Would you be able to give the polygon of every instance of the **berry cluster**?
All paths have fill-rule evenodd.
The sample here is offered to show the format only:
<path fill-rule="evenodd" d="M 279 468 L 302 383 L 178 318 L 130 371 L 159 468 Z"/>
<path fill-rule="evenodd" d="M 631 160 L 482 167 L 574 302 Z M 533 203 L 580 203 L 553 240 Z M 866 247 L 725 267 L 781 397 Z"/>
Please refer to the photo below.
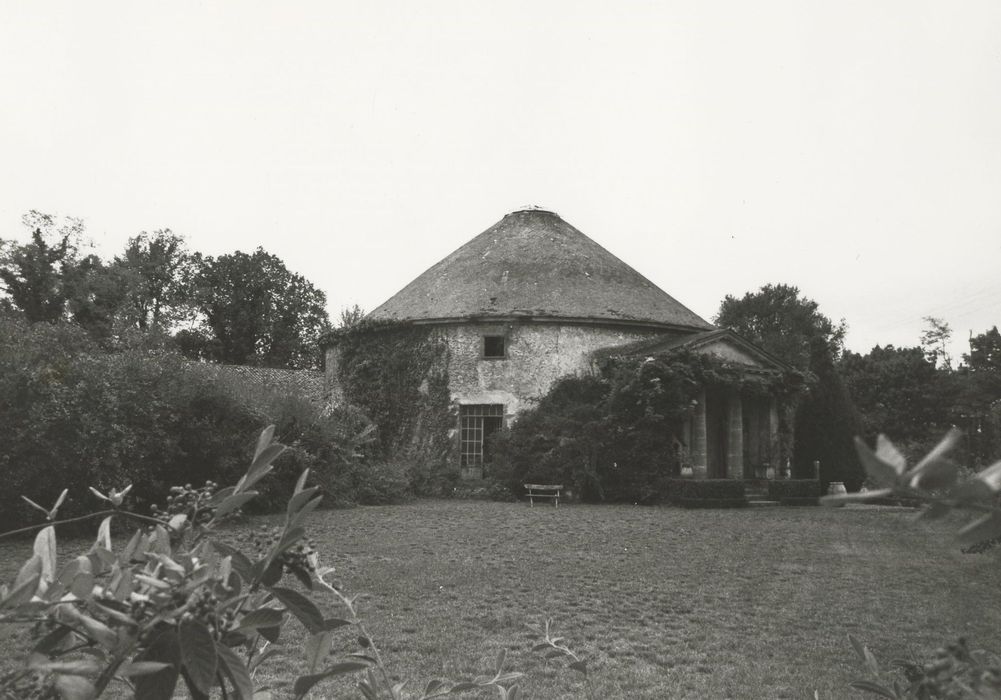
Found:
<path fill-rule="evenodd" d="M 236 615 L 233 609 L 219 610 L 220 601 L 214 593 L 207 588 L 200 588 L 192 593 L 188 601 L 187 608 L 181 617 L 181 623 L 189 622 L 194 620 L 200 622 L 206 626 L 216 640 L 220 640 L 226 632 L 230 631 L 236 627 Z"/>
<path fill-rule="evenodd" d="M 283 573 L 290 573 L 299 577 L 304 576 L 308 578 L 316 572 L 313 562 L 316 551 L 315 544 L 312 540 L 306 539 L 284 550 L 277 558 L 283 568 Z M 264 556 L 268 550 L 280 540 L 281 534 L 281 528 L 261 526 L 252 538 L 252 543 L 258 557 Z"/>
<path fill-rule="evenodd" d="M 166 506 L 162 509 L 155 505 L 151 507 L 153 516 L 166 520 L 175 515 L 184 514 L 188 515 L 190 521 L 196 524 L 203 524 L 211 519 L 211 508 L 210 503 L 215 493 L 218 489 L 218 483 L 211 481 L 206 481 L 203 487 L 196 489 L 190 484 L 171 487 L 166 500 Z"/>

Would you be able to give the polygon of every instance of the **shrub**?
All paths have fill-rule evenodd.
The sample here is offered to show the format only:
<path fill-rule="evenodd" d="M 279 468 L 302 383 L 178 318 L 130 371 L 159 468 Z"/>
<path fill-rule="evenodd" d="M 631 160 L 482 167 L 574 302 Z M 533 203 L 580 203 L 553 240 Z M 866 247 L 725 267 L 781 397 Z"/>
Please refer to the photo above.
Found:
<path fill-rule="evenodd" d="M 768 485 L 768 499 L 778 501 L 783 505 L 818 505 L 821 494 L 821 486 L 819 480 L 809 479 L 793 479 L 791 480 L 769 480 Z"/>
<path fill-rule="evenodd" d="M 403 502 L 412 497 L 406 466 L 397 462 L 375 462 L 359 468 L 356 472 L 353 492 L 355 500 L 359 503 L 365 505 L 385 505 Z"/>
<path fill-rule="evenodd" d="M 395 684 L 377 644 L 358 615 L 355 600 L 329 579 L 334 569 L 319 566 L 319 555 L 306 538 L 305 521 L 321 500 L 317 487 L 306 487 L 307 471 L 296 480 L 282 526 L 256 535 L 253 548 L 222 540 L 218 525 L 257 495 L 255 488 L 287 448 L 272 441 L 274 425 L 261 433 L 249 468 L 235 485 L 219 490 L 211 482 L 201 489 L 175 487 L 166 508 L 148 516 L 124 509 L 131 488 L 94 492 L 108 507 L 83 519 L 103 518 L 89 553 L 59 563 L 56 553 L 57 516 L 67 494 L 65 490 L 52 507 L 33 506 L 45 513 L 46 524 L 24 530 L 38 530 L 31 558 L 23 564 L 11 586 L 0 585 L 0 623 L 30 628 L 31 648 L 22 667 L 0 673 L 0 697 L 87 700 L 100 697 L 114 681 L 126 687 L 138 698 L 171 698 L 182 680 L 191 698 L 208 699 L 218 687 L 222 697 L 243 700 L 272 696 L 254 677 L 258 669 L 283 654 L 272 646 L 293 616 L 307 629 L 305 672 L 292 683 L 292 695 L 300 700 L 329 678 L 364 671 L 356 686 L 365 698 L 401 698 L 405 681 Z M 427 699 L 495 687 L 501 700 L 516 700 L 521 673 L 505 671 L 506 650 L 501 651 L 488 674 L 452 683 L 433 678 L 420 696 Z M 534 651 L 545 651 L 547 658 L 564 658 L 570 668 L 584 675 L 593 696 L 587 662 L 551 633 L 549 620 Z M 112 541 L 112 520 L 140 524 L 127 544 L 116 547 Z M 314 600 L 319 591 L 331 596 L 342 610 L 341 616 L 327 617 Z M 357 640 L 354 652 L 347 652 L 338 634 Z M 289 574 L 303 585 L 299 591 L 281 584 Z"/>
<path fill-rule="evenodd" d="M 71 490 L 62 512 L 71 517 L 86 512 L 86 499 L 78 497 L 91 485 L 101 489 L 131 484 L 136 505 L 143 507 L 162 500 L 173 483 L 234 482 L 253 449 L 254 437 L 262 424 L 277 423 L 280 437 L 292 446 L 276 467 L 278 473 L 249 507 L 258 511 L 274 509 L 284 503 L 302 469 L 309 467 L 326 492 L 350 501 L 355 484 L 354 471 L 365 456 L 365 441 L 371 433 L 366 419 L 352 408 L 324 409 L 291 394 L 261 388 L 211 371 L 153 343 L 137 343 L 118 353 L 107 353 L 94 346 L 83 331 L 68 324 L 28 324 L 0 315 L 0 425 L 4 425 L 4 440 L 0 442 L 0 471 L 8 481 L 0 492 L 0 528 L 23 523 L 29 514 L 20 494 L 39 502 L 50 498 L 51 483 L 63 484 Z"/>

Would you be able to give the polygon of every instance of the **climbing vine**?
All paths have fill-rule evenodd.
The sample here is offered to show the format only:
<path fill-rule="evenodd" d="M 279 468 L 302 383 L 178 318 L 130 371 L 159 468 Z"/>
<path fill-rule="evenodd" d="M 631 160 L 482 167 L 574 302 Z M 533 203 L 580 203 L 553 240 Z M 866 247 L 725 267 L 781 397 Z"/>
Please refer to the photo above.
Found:
<path fill-rule="evenodd" d="M 494 449 L 498 457 L 493 476 L 516 490 L 523 481 L 570 484 L 586 500 L 646 502 L 662 499 L 664 486 L 680 473 L 683 457 L 682 424 L 694 414 L 695 401 L 703 388 L 739 390 L 743 394 L 777 397 L 787 406 L 809 384 L 809 377 L 797 371 L 764 371 L 752 373 L 711 356 L 685 351 L 674 351 L 647 357 L 610 357 L 603 360 L 592 375 L 567 377 L 556 383 L 534 408 L 521 414 L 517 423 L 499 437 Z"/>
<path fill-rule="evenodd" d="M 446 339 L 440 331 L 431 327 L 394 322 L 363 321 L 338 332 L 332 339 L 339 352 L 338 379 L 347 402 L 361 408 L 378 427 L 377 448 L 380 459 L 405 464 L 415 490 L 420 493 L 438 488 L 436 483 L 446 476 L 448 458 L 453 446 L 449 433 L 456 421 L 450 398 L 448 369 L 449 349 Z"/>

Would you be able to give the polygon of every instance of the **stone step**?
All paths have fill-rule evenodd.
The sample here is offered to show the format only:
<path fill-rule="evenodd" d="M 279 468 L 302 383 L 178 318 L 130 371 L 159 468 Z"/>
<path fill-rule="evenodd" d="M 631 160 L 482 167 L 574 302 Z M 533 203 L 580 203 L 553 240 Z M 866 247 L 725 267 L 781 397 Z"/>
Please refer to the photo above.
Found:
<path fill-rule="evenodd" d="M 781 505 L 779 501 L 753 498 L 748 498 L 748 507 L 773 507 Z"/>

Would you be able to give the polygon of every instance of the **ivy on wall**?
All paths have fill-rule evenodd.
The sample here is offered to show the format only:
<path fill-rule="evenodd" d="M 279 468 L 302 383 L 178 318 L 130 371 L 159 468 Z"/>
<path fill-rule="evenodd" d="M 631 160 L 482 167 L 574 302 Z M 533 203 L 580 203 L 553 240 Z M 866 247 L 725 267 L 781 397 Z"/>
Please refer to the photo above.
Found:
<path fill-rule="evenodd" d="M 775 397 L 788 407 L 810 382 L 810 377 L 796 370 L 751 372 L 711 356 L 687 351 L 674 351 L 647 357 L 610 357 L 602 361 L 593 375 L 567 377 L 557 382 L 533 409 L 523 412 L 515 425 L 498 436 L 493 476 L 517 492 L 523 482 L 565 483 L 587 500 L 606 501 L 651 502 L 664 497 L 663 488 L 680 469 L 677 440 L 682 422 L 694 414 L 694 400 L 703 388 L 738 390 L 745 394 Z"/>
<path fill-rule="evenodd" d="M 406 462 L 413 488 L 419 493 L 434 489 L 432 482 L 440 478 L 447 467 L 454 442 L 449 433 L 456 425 L 456 416 L 451 405 L 448 370 L 449 350 L 446 338 L 436 328 L 395 322 L 363 322 L 338 331 L 332 339 L 339 351 L 338 379 L 346 401 L 360 408 L 378 426 L 377 447 L 381 460 Z"/>

